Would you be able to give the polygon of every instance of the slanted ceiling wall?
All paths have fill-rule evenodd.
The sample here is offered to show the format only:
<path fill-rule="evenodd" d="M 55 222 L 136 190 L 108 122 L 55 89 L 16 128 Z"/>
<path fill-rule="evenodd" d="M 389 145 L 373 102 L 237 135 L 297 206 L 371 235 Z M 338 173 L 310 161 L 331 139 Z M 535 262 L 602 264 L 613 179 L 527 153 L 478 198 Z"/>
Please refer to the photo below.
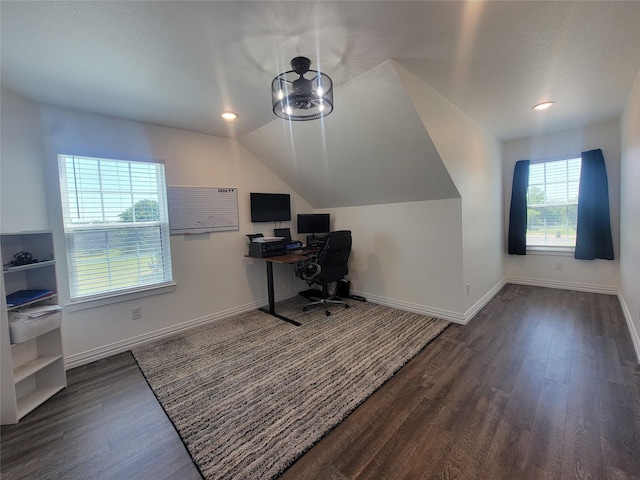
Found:
<path fill-rule="evenodd" d="M 291 187 L 316 208 L 340 207 L 441 199 L 459 198 L 459 194 L 438 152 L 430 138 L 397 74 L 394 63 L 389 60 L 335 89 L 335 110 L 322 121 L 288 122 L 274 117 L 274 121 L 240 138 L 240 142 L 250 150 Z"/>

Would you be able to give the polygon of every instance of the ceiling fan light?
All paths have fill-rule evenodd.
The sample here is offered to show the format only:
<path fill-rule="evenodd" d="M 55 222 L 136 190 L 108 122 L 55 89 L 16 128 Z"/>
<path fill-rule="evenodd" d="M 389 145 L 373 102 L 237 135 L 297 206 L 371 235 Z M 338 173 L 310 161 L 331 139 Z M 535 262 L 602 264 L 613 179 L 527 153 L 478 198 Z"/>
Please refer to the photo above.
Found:
<path fill-rule="evenodd" d="M 305 57 L 297 57 L 291 60 L 292 70 L 279 74 L 273 79 L 271 89 L 273 110 L 274 114 L 283 119 L 294 121 L 303 121 L 317 119 L 324 117 L 331 113 L 333 109 L 333 83 L 330 77 L 323 73 L 310 69 L 310 60 Z M 313 76 L 311 80 L 303 76 L 308 73 Z"/>

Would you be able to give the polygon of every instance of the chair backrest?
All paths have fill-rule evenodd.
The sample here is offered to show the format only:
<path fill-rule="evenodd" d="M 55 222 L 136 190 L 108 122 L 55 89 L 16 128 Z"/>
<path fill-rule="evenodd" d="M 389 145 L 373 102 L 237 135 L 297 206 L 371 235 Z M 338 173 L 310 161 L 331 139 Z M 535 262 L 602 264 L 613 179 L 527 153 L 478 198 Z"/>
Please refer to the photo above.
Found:
<path fill-rule="evenodd" d="M 325 240 L 322 250 L 318 253 L 317 262 L 322 267 L 321 272 L 315 279 L 315 283 L 328 283 L 340 280 L 348 274 L 348 260 L 350 255 L 352 243 L 351 231 L 347 230 L 326 233 Z"/>

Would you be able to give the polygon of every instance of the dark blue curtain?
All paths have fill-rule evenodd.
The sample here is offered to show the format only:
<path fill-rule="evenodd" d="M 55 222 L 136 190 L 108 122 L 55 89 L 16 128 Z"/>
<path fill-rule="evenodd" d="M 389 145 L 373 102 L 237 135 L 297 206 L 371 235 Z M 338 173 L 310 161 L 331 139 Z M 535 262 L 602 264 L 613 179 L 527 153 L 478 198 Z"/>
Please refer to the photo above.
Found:
<path fill-rule="evenodd" d="M 613 260 L 614 256 L 610 224 L 609 202 L 607 176 L 604 158 L 601 149 L 582 152 L 582 159 L 577 218 L 577 234 L 575 252 L 575 259 L 581 259 L 592 260 L 597 258 Z"/>
<path fill-rule="evenodd" d="M 509 223 L 508 242 L 508 254 L 526 255 L 527 204 L 527 193 L 529 177 L 529 160 L 520 160 L 515 164 L 511 198 Z"/>

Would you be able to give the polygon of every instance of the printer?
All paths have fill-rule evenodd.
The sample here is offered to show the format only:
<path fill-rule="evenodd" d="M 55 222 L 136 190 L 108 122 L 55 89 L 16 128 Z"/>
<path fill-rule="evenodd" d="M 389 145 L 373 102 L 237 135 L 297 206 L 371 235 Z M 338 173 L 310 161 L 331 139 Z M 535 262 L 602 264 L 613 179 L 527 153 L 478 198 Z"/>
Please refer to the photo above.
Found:
<path fill-rule="evenodd" d="M 284 255 L 287 251 L 287 243 L 285 239 L 281 237 L 256 237 L 258 238 L 253 238 L 249 244 L 249 256 L 264 257 Z"/>

